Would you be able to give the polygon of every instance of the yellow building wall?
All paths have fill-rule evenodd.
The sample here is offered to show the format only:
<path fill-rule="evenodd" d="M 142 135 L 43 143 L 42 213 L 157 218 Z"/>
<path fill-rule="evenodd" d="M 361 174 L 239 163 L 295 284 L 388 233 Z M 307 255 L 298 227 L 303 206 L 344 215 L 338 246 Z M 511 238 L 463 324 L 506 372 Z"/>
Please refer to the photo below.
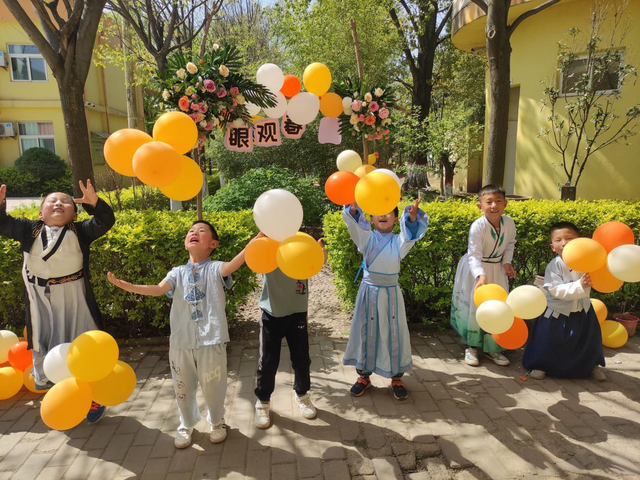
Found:
<path fill-rule="evenodd" d="M 537 137 L 543 127 L 550 127 L 548 120 L 548 110 L 541 110 L 544 87 L 540 80 L 552 82 L 555 77 L 557 65 L 557 42 L 561 39 L 566 39 L 568 30 L 574 26 L 588 33 L 591 0 L 581 0 L 560 3 L 524 21 L 517 29 L 512 37 L 511 75 L 512 87 L 520 86 L 514 193 L 520 195 L 529 195 L 536 198 L 560 198 L 559 185 L 566 183 L 566 176 L 561 166 L 562 159 L 543 139 Z M 638 156 L 640 149 L 640 135 L 631 138 L 628 146 L 624 143 L 614 144 L 591 156 L 577 187 L 578 199 L 640 199 L 640 162 Z M 640 82 L 634 83 L 632 78 L 623 88 L 620 97 L 616 102 L 616 113 L 623 116 L 625 111 L 634 104 L 640 103 Z M 632 28 L 623 45 L 626 60 L 640 69 L 640 28 Z M 632 24 L 638 25 L 640 18 L 640 0 L 631 0 L 627 12 Z M 488 130 L 490 96 L 486 89 L 487 106 L 486 125 Z M 558 111 L 561 115 L 564 110 L 561 99 Z M 487 138 L 485 134 L 485 159 Z"/>

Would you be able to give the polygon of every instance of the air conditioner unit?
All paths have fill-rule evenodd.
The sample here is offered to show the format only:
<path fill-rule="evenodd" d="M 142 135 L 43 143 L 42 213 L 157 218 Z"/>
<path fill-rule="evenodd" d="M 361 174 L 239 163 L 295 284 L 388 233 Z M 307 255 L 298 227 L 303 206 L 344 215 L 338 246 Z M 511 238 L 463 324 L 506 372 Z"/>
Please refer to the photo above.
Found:
<path fill-rule="evenodd" d="M 3 51 L 2 53 L 0 50 L 0 67 L 5 67 L 6 69 L 6 58 Z"/>
<path fill-rule="evenodd" d="M 12 123 L 10 122 L 0 122 L 0 138 L 5 137 L 15 137 L 14 128 Z"/>

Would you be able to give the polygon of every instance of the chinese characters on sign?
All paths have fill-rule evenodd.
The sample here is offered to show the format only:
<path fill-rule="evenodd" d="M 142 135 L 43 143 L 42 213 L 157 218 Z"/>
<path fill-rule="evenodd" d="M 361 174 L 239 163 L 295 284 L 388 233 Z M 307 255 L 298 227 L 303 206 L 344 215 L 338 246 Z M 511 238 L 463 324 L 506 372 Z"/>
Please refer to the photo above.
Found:
<path fill-rule="evenodd" d="M 257 121 L 253 123 L 254 131 L 254 137 L 255 145 L 259 147 L 263 147 L 278 146 L 282 144 L 282 140 L 277 119 L 268 118 Z"/>
<path fill-rule="evenodd" d="M 282 130 L 284 138 L 292 139 L 296 139 L 296 140 L 301 138 L 306 129 L 306 125 L 299 125 L 293 122 L 289 119 L 288 115 L 285 114 L 282 120 Z"/>
<path fill-rule="evenodd" d="M 226 148 L 231 151 L 242 152 L 247 153 L 253 151 L 254 141 L 253 129 L 247 126 L 235 127 L 228 125 L 225 135 L 224 143 Z"/>
<path fill-rule="evenodd" d="M 282 137 L 289 139 L 297 140 L 301 138 L 306 129 L 306 125 L 299 125 L 293 122 L 285 114 L 280 125 L 277 119 L 270 118 L 262 119 L 255 121 L 252 126 L 244 125 L 240 127 L 227 126 L 224 141 L 225 148 L 231 151 L 248 153 L 253 151 L 254 146 L 261 147 L 279 146 L 282 142 Z"/>

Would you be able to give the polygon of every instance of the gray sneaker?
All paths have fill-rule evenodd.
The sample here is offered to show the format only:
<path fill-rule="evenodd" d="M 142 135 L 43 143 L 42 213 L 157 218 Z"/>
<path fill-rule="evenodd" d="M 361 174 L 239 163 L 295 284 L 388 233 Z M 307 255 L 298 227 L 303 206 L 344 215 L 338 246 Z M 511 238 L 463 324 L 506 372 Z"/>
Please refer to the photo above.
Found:
<path fill-rule="evenodd" d="M 509 359 L 501 353 L 495 352 L 497 353 L 485 353 L 485 356 L 490 359 L 495 363 L 498 365 L 503 366 L 508 366 L 510 363 Z"/>

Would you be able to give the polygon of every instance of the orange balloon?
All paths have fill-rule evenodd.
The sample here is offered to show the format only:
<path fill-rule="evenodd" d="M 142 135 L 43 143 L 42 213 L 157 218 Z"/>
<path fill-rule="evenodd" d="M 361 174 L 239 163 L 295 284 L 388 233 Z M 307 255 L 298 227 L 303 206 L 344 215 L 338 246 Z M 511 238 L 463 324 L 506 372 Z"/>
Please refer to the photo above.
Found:
<path fill-rule="evenodd" d="M 629 244 L 634 244 L 635 239 L 634 234 L 630 227 L 621 222 L 611 221 L 598 226 L 593 235 L 593 239 L 602 245 L 607 253 L 620 245 Z"/>
<path fill-rule="evenodd" d="M 525 322 L 520 317 L 514 317 L 513 325 L 505 332 L 501 334 L 494 334 L 492 335 L 497 344 L 506 349 L 512 350 L 520 348 L 526 343 L 528 336 L 528 328 Z"/>
<path fill-rule="evenodd" d="M 291 278 L 298 280 L 302 280 L 307 279 L 315 275 L 321 270 L 324 263 L 324 253 L 319 244 L 308 235 L 303 234 L 298 233 L 284 240 L 280 245 L 277 251 L 276 258 L 278 266 L 283 273 Z"/>
<path fill-rule="evenodd" d="M 362 165 L 356 169 L 354 173 L 360 178 L 364 177 L 366 174 L 370 173 L 375 170 L 377 169 L 371 165 Z"/>
<path fill-rule="evenodd" d="M 181 112 L 174 111 L 165 113 L 159 117 L 154 125 L 153 132 L 153 139 L 170 145 L 181 155 L 190 151 L 196 144 L 198 137 L 198 130 L 196 124 L 189 116 Z"/>
<path fill-rule="evenodd" d="M 277 267 L 276 255 L 280 242 L 267 237 L 263 237 L 250 242 L 246 249 L 245 256 L 245 260 L 248 267 L 253 271 L 260 274 L 265 274 L 274 271 Z"/>
<path fill-rule="evenodd" d="M 330 176 L 325 183 L 325 191 L 328 198 L 334 203 L 340 205 L 347 205 L 353 203 L 355 200 L 355 191 L 356 185 L 360 179 L 358 176 L 351 172 L 347 171 L 339 171 Z"/>
<path fill-rule="evenodd" d="M 49 427 L 56 430 L 66 430 L 74 427 L 80 423 L 86 416 L 91 406 L 92 398 L 92 392 L 90 384 L 72 377 L 63 380 L 52 387 L 43 398 L 41 404 L 41 417 L 43 422 Z"/>
<path fill-rule="evenodd" d="M 106 161 L 111 168 L 118 173 L 125 176 L 134 177 L 135 175 L 132 164 L 133 157 L 136 151 L 143 145 L 152 141 L 154 139 L 146 133 L 140 130 L 127 128 L 116 131 L 108 137 L 104 145 L 104 156 Z"/>
<path fill-rule="evenodd" d="M 186 201 L 196 196 L 201 190 L 203 183 L 203 178 L 202 171 L 195 161 L 188 157 L 182 155 L 181 160 L 181 169 L 180 173 L 175 181 L 168 185 L 160 188 L 161 192 L 167 197 L 177 201 Z"/>
<path fill-rule="evenodd" d="M 383 172 L 375 171 L 365 176 L 357 183 L 355 193 L 355 198 L 358 205 L 364 212 L 373 215 L 384 215 L 393 211 L 400 201 L 401 196 L 400 187 L 393 177 Z"/>
<path fill-rule="evenodd" d="M 28 350 L 28 345 L 26 341 L 21 341 L 11 347 L 8 353 L 8 358 L 10 365 L 23 372 L 33 364 L 32 350 Z"/>
<path fill-rule="evenodd" d="M 620 289 L 624 282 L 613 276 L 606 265 L 600 269 L 590 273 L 590 275 L 592 282 L 592 288 L 602 293 L 611 293 Z"/>
<path fill-rule="evenodd" d="M 284 83 L 280 91 L 285 97 L 290 98 L 294 96 L 300 92 L 301 87 L 301 83 L 297 76 L 289 74 L 284 76 Z"/>
<path fill-rule="evenodd" d="M 174 148 L 164 142 L 154 141 L 144 145 L 137 150 L 133 158 L 133 166 L 136 176 L 144 183 L 151 186 L 160 187 L 168 186 L 176 180 L 180 174 L 182 166 L 182 157 Z"/>
<path fill-rule="evenodd" d="M 45 393 L 49 390 L 37 390 L 35 386 L 35 380 L 31 374 L 31 371 L 28 369 L 23 372 L 23 381 L 24 385 L 27 389 L 28 390 L 34 393 Z"/>
<path fill-rule="evenodd" d="M 601 244 L 592 239 L 581 237 L 570 241 L 564 248 L 562 254 L 562 258 L 568 267 L 579 272 L 587 273 L 599 270 L 606 264 L 607 258 L 607 253 Z"/>
<path fill-rule="evenodd" d="M 601 300 L 597 299 L 590 299 L 591 303 L 600 325 L 602 325 L 606 320 L 607 314 L 608 316 L 608 311 L 606 306 Z"/>
<path fill-rule="evenodd" d="M 337 117 L 343 112 L 342 99 L 338 94 L 331 92 L 323 94 L 320 100 L 320 110 L 322 114 L 326 117 L 333 118 Z"/>

